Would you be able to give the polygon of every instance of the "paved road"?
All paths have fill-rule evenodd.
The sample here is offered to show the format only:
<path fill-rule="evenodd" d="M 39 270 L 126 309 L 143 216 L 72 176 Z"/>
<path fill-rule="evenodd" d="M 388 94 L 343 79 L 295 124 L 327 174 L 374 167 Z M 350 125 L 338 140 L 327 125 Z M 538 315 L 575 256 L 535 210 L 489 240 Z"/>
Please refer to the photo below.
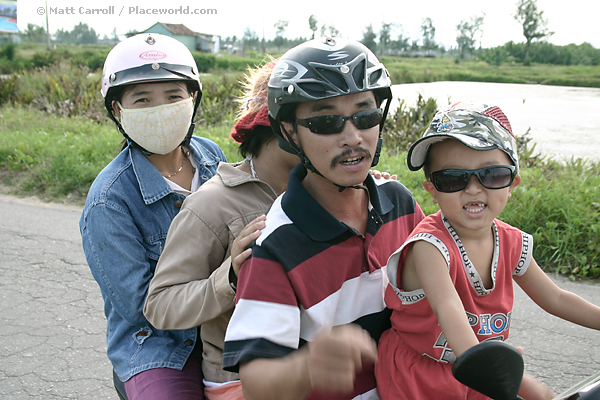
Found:
<path fill-rule="evenodd" d="M 88 269 L 81 246 L 78 225 L 80 211 L 78 207 L 43 204 L 39 202 L 0 195 L 0 335 L 0 399 L 117 399 L 111 384 L 111 368 L 105 353 L 105 322 L 100 292 Z M 543 313 L 517 288 L 515 310 L 513 316 L 510 343 L 526 347 L 526 369 L 558 392 L 565 389 L 600 368 L 600 333 L 573 325 Z M 596 304 L 600 304 L 600 285 L 575 283 L 562 279 L 556 279 L 559 285 L 579 294 Z"/>
<path fill-rule="evenodd" d="M 0 399 L 116 399 L 110 380 L 112 372 L 106 353 L 103 305 L 100 292 L 88 269 L 83 253 L 78 227 L 80 208 L 16 201 L 12 197 L 0 196 Z"/>

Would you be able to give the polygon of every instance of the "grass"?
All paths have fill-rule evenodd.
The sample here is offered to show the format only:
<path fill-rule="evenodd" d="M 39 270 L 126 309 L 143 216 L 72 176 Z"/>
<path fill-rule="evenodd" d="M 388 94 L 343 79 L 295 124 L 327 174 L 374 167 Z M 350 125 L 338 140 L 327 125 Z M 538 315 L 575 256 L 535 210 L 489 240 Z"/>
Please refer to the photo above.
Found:
<path fill-rule="evenodd" d="M 36 109 L 17 107 L 2 107 L 0 111 L 0 165 L 4 167 L 6 183 L 13 187 L 13 192 L 23 194 L 36 195 L 47 201 L 68 198 L 74 202 L 82 204 L 89 188 L 99 171 L 113 159 L 120 150 L 123 138 L 112 122 L 98 123 L 84 117 L 72 117 L 68 118 L 52 116 Z M 229 128 L 223 125 L 198 128 L 198 133 L 215 141 L 223 150 L 229 160 L 238 160 L 237 145 L 228 138 Z"/>
<path fill-rule="evenodd" d="M 5 107 L 0 110 L 0 162 L 10 173 L 8 182 L 19 192 L 26 194 L 35 194 L 47 200 L 69 197 L 81 201 L 85 195 L 91 183 L 99 171 L 98 167 L 107 164 L 118 151 L 122 137 L 116 129 L 108 124 L 99 124 L 83 117 L 64 118 L 60 117 L 50 117 L 40 111 L 32 109 Z"/>

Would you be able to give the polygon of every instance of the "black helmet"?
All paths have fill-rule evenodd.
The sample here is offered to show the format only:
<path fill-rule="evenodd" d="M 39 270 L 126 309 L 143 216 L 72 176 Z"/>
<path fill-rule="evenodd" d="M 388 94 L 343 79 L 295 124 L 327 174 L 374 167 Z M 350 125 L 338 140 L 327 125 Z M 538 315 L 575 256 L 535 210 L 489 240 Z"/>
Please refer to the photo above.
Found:
<path fill-rule="evenodd" d="M 373 91 L 378 102 L 386 101 L 380 128 L 380 137 L 373 163 L 377 165 L 381 144 L 381 131 L 392 99 L 391 82 L 387 69 L 366 46 L 359 42 L 340 38 L 323 38 L 308 41 L 293 48 L 285 53 L 275 66 L 268 84 L 268 104 L 270 124 L 277 135 L 280 146 L 286 151 L 303 156 L 298 148 L 283 137 L 280 122 L 289 118 L 297 103 L 314 101 L 368 91 Z"/>

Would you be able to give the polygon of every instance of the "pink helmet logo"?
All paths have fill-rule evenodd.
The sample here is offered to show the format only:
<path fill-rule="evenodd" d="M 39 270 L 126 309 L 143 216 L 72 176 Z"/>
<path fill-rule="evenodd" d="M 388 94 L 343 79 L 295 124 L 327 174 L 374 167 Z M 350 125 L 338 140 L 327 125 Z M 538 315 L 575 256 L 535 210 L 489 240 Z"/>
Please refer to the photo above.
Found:
<path fill-rule="evenodd" d="M 160 59 L 165 58 L 168 56 L 164 53 L 159 51 L 146 51 L 148 52 L 141 53 L 139 56 L 140 58 L 145 59 Z"/>

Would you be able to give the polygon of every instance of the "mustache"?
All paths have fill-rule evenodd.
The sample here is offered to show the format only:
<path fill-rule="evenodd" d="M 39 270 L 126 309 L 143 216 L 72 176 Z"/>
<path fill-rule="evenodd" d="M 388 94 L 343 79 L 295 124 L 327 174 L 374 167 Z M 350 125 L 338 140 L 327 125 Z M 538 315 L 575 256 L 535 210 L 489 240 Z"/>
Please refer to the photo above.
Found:
<path fill-rule="evenodd" d="M 357 155 L 361 155 L 368 159 L 372 158 L 371 152 L 367 149 L 359 146 L 354 148 L 345 150 L 340 154 L 336 156 L 332 159 L 331 166 L 332 169 L 343 159 L 353 154 Z"/>

